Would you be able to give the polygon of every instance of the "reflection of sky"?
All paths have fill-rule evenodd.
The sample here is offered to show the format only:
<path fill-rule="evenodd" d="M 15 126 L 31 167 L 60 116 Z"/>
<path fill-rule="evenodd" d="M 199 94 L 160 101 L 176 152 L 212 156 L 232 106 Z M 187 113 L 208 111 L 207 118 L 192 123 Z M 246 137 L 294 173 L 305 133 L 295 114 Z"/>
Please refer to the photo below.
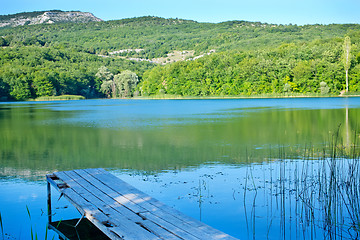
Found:
<path fill-rule="evenodd" d="M 222 121 L 232 117 L 239 117 L 248 113 L 269 110 L 308 109 L 339 109 L 347 107 L 352 108 L 356 108 L 360 107 L 360 98 L 288 98 L 284 99 L 223 99 L 201 100 L 89 100 L 83 101 L 45 102 L 26 104 L 20 103 L 15 106 L 22 107 L 29 105 L 33 107 L 47 109 L 57 112 L 69 112 L 69 115 L 54 119 L 47 119 L 42 124 L 67 124 L 80 125 L 86 127 L 99 127 L 110 128 L 158 126 Z"/>
<path fill-rule="evenodd" d="M 304 196 L 303 192 L 310 184 L 314 184 L 314 176 L 319 176 L 318 169 L 329 172 L 323 161 L 297 160 L 287 160 L 283 161 L 269 160 L 268 162 L 246 165 L 232 165 L 212 164 L 181 170 L 170 170 L 154 174 L 141 172 L 137 174 L 131 171 L 124 171 L 116 170 L 112 172 L 125 181 L 170 206 L 174 207 L 187 215 L 202 221 L 239 239 L 282 239 L 281 231 L 284 226 L 286 230 L 286 239 L 307 239 L 311 234 L 310 230 L 316 231 L 317 236 L 322 236 L 323 232 L 321 223 L 313 229 L 307 226 L 299 227 L 299 222 L 306 218 L 297 215 L 305 205 L 297 196 Z M 315 201 L 311 203 L 317 208 L 314 212 L 316 221 L 323 220 L 321 204 Z M 302 180 L 304 185 L 298 186 L 297 180 Z M 305 169 L 307 173 L 307 178 L 301 175 Z M 348 216 L 345 211 L 342 216 Z M 280 193 L 286 192 L 284 196 Z M 345 165 L 349 162 L 341 163 Z"/>
<path fill-rule="evenodd" d="M 44 184 L 30 182 L 14 181 L 15 180 L 7 181 L 8 180 L 2 181 L 0 178 L 0 211 L 2 219 L 4 231 L 10 237 L 4 239 L 31 239 L 31 225 L 41 239 L 44 239 L 44 234 L 46 219 L 44 212 L 46 212 L 46 188 Z M 34 225 L 41 226 L 38 230 Z M 29 209 L 30 217 L 27 211 L 27 207 Z M 52 236 L 53 234 L 48 235 Z"/>
<path fill-rule="evenodd" d="M 196 122 L 223 121 L 232 117 L 240 117 L 249 113 L 271 110 L 304 109 L 327 109 L 360 108 L 360 98 L 298 98 L 296 99 L 250 99 L 228 100 L 92 100 L 80 101 L 46 102 L 0 103 L 0 110 L 8 107 L 44 109 L 39 119 L 46 119 L 38 124 L 60 125 L 65 124 L 93 127 L 109 127 L 109 128 L 158 126 L 177 124 L 190 124 Z M 239 226 L 245 226 L 243 206 L 240 200 L 244 197 L 242 191 L 244 183 L 245 168 L 240 165 L 236 167 L 210 164 L 180 171 L 174 170 L 147 176 L 141 173 L 113 171 L 120 177 L 142 190 L 187 214 L 199 219 L 200 215 L 205 222 L 230 233 L 239 234 Z M 17 168 L 11 174 L 11 169 L 7 169 L 6 174 L 0 177 L 0 210 L 4 224 L 5 231 L 19 239 L 29 239 L 30 225 L 37 225 L 37 232 L 41 235 L 45 233 L 46 215 L 46 186 L 43 181 L 36 183 L 31 181 L 27 182 L 5 179 L 7 175 L 16 175 Z M 252 171 L 255 180 L 264 179 L 264 170 L 266 165 L 254 165 Z M 228 140 L 229 135 L 225 132 L 222 139 L 218 139 L 213 146 L 221 145 L 227 146 L 237 140 Z M 255 148 L 259 150 L 268 148 L 267 146 L 256 142 Z M 28 205 L 33 218 L 30 222 L 26 209 Z M 269 220 L 261 218 L 261 209 L 255 216 L 262 221 Z M 230 158 L 226 151 L 218 156 L 224 158 Z M 35 172 L 24 172 L 23 179 Z M 222 160 L 214 156 L 213 161 Z M 201 214 L 199 202 L 201 195 Z M 58 203 L 56 197 L 54 202 Z M 42 177 L 46 173 L 41 173 Z"/>
<path fill-rule="evenodd" d="M 299 227 L 299 221 L 305 219 L 296 213 L 306 205 L 298 199 L 299 194 L 303 194 L 303 188 L 314 183 L 314 176 L 318 176 L 318 169 L 324 170 L 328 165 L 321 161 L 299 160 L 286 160 L 282 161 L 270 160 L 263 163 L 242 165 L 205 164 L 198 167 L 190 167 L 182 170 L 174 169 L 156 173 L 139 171 L 123 170 L 111 170 L 110 172 L 142 191 L 185 214 L 241 239 L 273 239 L 280 239 L 282 226 L 286 228 L 286 239 L 307 239 L 311 234 L 310 227 Z M 18 239 L 30 239 L 30 225 L 36 231 L 40 239 L 44 239 L 47 218 L 46 213 L 46 182 L 4 181 L 0 181 L 1 196 L 0 201 L 0 209 L 4 225 L 5 232 Z M 53 214 L 54 221 L 63 220 L 81 217 L 68 201 L 63 198 L 58 202 L 59 193 L 52 188 Z M 314 201 L 315 220 L 323 219 L 322 210 Z M 323 230 L 321 223 L 315 230 L 318 236 L 322 236 Z M 306 181 L 302 174 L 305 168 L 307 174 Z M 300 186 L 295 180 L 304 180 Z M 32 218 L 28 216 L 27 207 L 28 207 Z M 341 161 L 341 166 L 345 166 L 346 162 Z M 281 193 L 284 189 L 286 193 L 284 197 Z M 50 240 L 54 233 L 50 231 Z M 286 217 L 282 217 L 285 210 Z M 347 216 L 345 211 L 342 216 Z M 346 171 L 343 178 L 346 179 Z M 297 188 L 297 192 L 293 193 Z"/>

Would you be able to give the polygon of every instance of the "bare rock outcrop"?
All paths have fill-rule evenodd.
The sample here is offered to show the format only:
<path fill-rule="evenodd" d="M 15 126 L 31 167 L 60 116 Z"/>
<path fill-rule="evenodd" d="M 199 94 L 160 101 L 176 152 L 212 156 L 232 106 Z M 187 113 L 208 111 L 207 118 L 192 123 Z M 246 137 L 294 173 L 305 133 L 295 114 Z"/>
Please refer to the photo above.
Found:
<path fill-rule="evenodd" d="M 6 15 L 0 16 L 0 27 L 13 27 L 25 25 L 44 24 L 63 23 L 70 22 L 79 23 L 96 22 L 103 21 L 99 18 L 95 17 L 92 13 L 75 11 L 71 11 L 67 12 L 61 11 L 55 10 L 57 11 L 50 11 L 27 13 L 22 13 L 10 15 Z"/>

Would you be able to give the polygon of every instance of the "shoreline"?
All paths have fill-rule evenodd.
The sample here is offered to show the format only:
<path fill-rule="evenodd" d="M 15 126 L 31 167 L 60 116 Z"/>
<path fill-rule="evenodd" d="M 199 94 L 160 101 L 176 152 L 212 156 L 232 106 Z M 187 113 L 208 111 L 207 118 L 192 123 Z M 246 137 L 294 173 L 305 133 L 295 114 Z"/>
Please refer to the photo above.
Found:
<path fill-rule="evenodd" d="M 210 100 L 233 99 L 274 99 L 279 98 L 277 99 L 296 98 L 339 98 L 356 97 L 360 97 L 360 95 L 344 95 L 340 94 L 340 95 L 292 95 L 287 96 L 283 95 L 267 95 L 233 96 L 178 96 L 172 95 L 166 96 L 168 95 L 158 96 L 142 96 L 127 98 L 91 98 L 87 99 L 84 97 L 75 95 L 73 96 L 68 95 L 64 96 L 55 96 L 43 97 L 35 99 L 30 99 L 24 101 L 26 102 L 53 101 L 57 101 L 80 100 L 92 100 L 96 99 L 105 100 L 121 100 L 119 99 L 126 100 Z M 2 100 L 1 102 L 21 102 L 23 101 Z"/>
<path fill-rule="evenodd" d="M 216 99 L 267 99 L 284 98 L 282 99 L 291 98 L 324 98 L 353 97 L 360 97 L 360 95 L 325 95 L 327 96 L 319 95 L 304 95 L 278 96 L 266 96 L 261 95 L 245 96 L 206 96 L 202 97 L 192 96 L 167 96 L 163 95 L 165 96 L 156 96 L 152 97 L 146 96 L 127 98 L 109 98 L 112 99 L 126 99 L 147 100 L 187 100 Z"/>

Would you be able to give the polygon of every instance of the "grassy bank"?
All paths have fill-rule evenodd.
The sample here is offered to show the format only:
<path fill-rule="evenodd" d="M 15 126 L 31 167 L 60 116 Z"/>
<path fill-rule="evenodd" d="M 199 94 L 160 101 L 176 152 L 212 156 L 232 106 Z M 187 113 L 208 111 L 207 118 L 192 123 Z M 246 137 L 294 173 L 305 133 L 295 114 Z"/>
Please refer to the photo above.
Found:
<path fill-rule="evenodd" d="M 225 96 L 188 96 L 174 95 L 168 94 L 158 95 L 144 96 L 134 97 L 134 99 L 236 99 L 269 98 L 301 98 L 322 97 L 356 97 L 360 96 L 360 94 L 358 93 L 350 93 L 342 95 L 338 95 L 330 94 L 325 95 L 316 93 L 310 93 L 304 94 L 296 93 L 293 93 L 289 94 L 267 94 L 247 95 Z"/>
<path fill-rule="evenodd" d="M 66 100 L 84 100 L 85 98 L 85 97 L 78 95 L 62 95 L 58 96 L 49 96 L 39 97 L 33 100 L 36 101 L 49 101 Z"/>
<path fill-rule="evenodd" d="M 352 93 L 350 92 L 345 94 L 340 95 L 328 94 L 326 95 L 314 93 L 302 94 L 298 93 L 286 94 L 269 94 L 247 95 L 225 96 L 186 96 L 166 94 L 158 95 L 144 96 L 140 96 L 129 98 L 110 98 L 113 99 L 142 99 L 146 100 L 150 99 L 158 100 L 162 99 L 166 100 L 175 99 L 243 99 L 276 98 L 308 98 L 319 97 L 317 98 L 326 97 L 359 97 L 360 93 Z M 59 96 L 51 96 L 37 97 L 39 98 L 28 100 L 31 101 L 47 101 L 70 100 L 85 100 L 86 98 L 80 95 L 61 95 Z M 0 99 L 0 103 L 2 101 L 10 101 L 7 99 Z"/>

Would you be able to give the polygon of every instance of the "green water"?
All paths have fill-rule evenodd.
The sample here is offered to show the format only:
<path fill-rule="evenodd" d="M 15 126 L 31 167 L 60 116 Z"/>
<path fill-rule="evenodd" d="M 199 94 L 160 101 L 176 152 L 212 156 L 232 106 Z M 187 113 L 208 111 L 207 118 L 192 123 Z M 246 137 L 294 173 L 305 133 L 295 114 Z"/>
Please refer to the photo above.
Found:
<path fill-rule="evenodd" d="M 16 239 L 29 235 L 29 224 L 37 225 L 39 236 L 44 234 L 46 219 L 42 213 L 46 207 L 46 191 L 44 175 L 54 171 L 82 168 L 95 168 L 100 167 L 108 169 L 150 194 L 188 214 L 242 239 L 246 239 L 240 221 L 233 213 L 226 215 L 227 205 L 235 203 L 241 205 L 239 198 L 234 197 L 232 190 L 238 187 L 241 181 L 230 181 L 237 178 L 241 168 L 254 162 L 260 164 L 279 157 L 280 152 L 288 158 L 300 157 L 304 148 L 325 149 L 335 132 L 339 130 L 339 141 L 345 144 L 354 142 L 358 137 L 357 131 L 360 124 L 360 98 L 301 98 L 299 99 L 249 99 L 227 100 L 92 100 L 53 102 L 0 103 L 0 190 L 3 197 L 0 201 L 0 208 L 6 232 Z M 224 179 L 214 177 L 211 184 L 215 196 L 208 201 L 217 206 L 217 210 L 211 209 L 221 215 L 202 217 L 194 209 L 200 210 L 199 201 L 194 198 L 177 196 L 179 189 L 183 189 L 184 195 L 192 193 L 192 189 L 197 188 L 207 170 L 215 176 L 219 172 L 229 174 L 229 194 L 224 197 L 221 193 L 215 194 L 222 186 Z M 159 185 L 146 186 L 149 176 L 158 180 Z M 37 218 L 29 220 L 26 211 L 27 205 Z M 177 182 L 192 182 L 192 186 L 176 186 L 171 183 Z M 20 220 L 24 221 L 21 228 L 12 226 Z M 170 185 L 174 187 L 171 191 L 164 187 Z"/>
<path fill-rule="evenodd" d="M 353 138 L 353 131 L 358 127 L 360 110 L 350 105 L 359 103 L 358 99 L 270 99 L 268 100 L 237 100 L 133 101 L 129 100 L 109 101 L 93 101 L 46 103 L 4 104 L 0 105 L 0 144 L 1 168 L 12 168 L 16 177 L 16 170 L 42 170 L 46 171 L 96 167 L 159 171 L 175 168 L 181 168 L 211 162 L 219 162 L 229 164 L 243 163 L 246 150 L 254 161 L 262 161 L 263 157 L 268 157 L 269 149 L 276 150 L 280 145 L 294 149 L 301 148 L 308 144 L 318 146 L 329 140 L 333 132 L 341 125 L 341 135 L 345 141 L 347 132 Z M 348 112 L 348 122 L 346 122 L 346 112 Z"/>

